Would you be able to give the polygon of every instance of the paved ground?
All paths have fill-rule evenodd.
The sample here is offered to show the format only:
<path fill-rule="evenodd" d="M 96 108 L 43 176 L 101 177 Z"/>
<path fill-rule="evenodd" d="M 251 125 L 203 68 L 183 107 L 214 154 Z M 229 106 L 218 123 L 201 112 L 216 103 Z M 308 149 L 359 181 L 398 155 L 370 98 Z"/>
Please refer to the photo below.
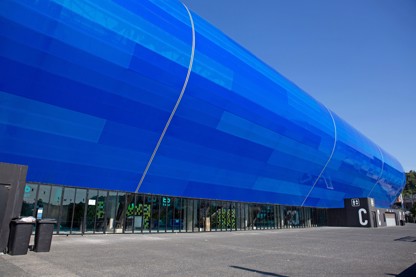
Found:
<path fill-rule="evenodd" d="M 360 228 L 336 228 L 328 227 L 318 228 L 260 231 L 176 234 L 120 235 L 54 236 L 51 253 L 40 253 L 30 252 L 24 256 L 0 255 L 0 276 L 183 276 L 401 276 L 416 276 L 416 224 L 408 224 L 403 227 L 396 227 L 372 229 Z"/>

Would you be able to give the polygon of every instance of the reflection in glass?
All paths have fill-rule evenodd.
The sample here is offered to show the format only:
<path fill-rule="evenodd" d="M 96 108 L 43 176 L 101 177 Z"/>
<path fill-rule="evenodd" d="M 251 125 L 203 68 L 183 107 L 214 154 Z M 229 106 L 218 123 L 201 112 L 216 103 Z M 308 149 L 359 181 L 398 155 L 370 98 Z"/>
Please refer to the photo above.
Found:
<path fill-rule="evenodd" d="M 50 218 L 58 220 L 59 218 L 59 212 L 60 210 L 62 197 L 63 187 L 56 186 L 52 186 L 52 187 L 49 206 L 47 210 L 47 214 L 44 214 L 44 218 Z M 57 231 L 58 227 L 57 223 L 54 227 L 55 231 Z"/>
<path fill-rule="evenodd" d="M 175 232 L 180 232 L 184 231 L 184 223 L 183 216 L 184 214 L 182 202 L 183 202 L 182 198 L 174 198 L 174 211 L 173 209 L 174 215 L 172 223 L 172 227 Z"/>
<path fill-rule="evenodd" d="M 116 212 L 114 226 L 115 229 L 114 230 L 115 233 L 122 233 L 123 231 L 124 220 L 126 211 L 126 193 L 122 192 L 119 192 L 117 196 L 116 207 Z"/>
<path fill-rule="evenodd" d="M 236 205 L 236 230 L 242 230 L 243 228 L 244 217 L 243 216 L 242 206 L 241 204 L 243 203 L 238 203 L 238 202 L 234 205 Z"/>
<path fill-rule="evenodd" d="M 151 232 L 151 227 L 152 205 L 152 198 L 145 195 L 136 195 L 137 210 L 135 218 L 135 229 L 139 232 Z"/>
<path fill-rule="evenodd" d="M 64 187 L 60 186 L 30 184 L 26 185 L 22 208 L 22 215 L 36 215 L 36 206 L 43 211 L 43 218 L 54 218 L 58 220 L 57 228 L 60 233 L 79 234 L 97 232 L 121 233 L 164 232 L 198 232 L 248 230 L 258 230 L 284 228 L 301 228 L 327 225 L 327 210 L 315 208 L 221 201 L 215 201 L 200 199 L 189 199 L 177 197 L 138 194 L 110 191 Z"/>
<path fill-rule="evenodd" d="M 73 218 L 73 222 L 72 226 L 71 233 L 82 233 L 85 231 L 83 225 L 84 227 L 84 218 L 86 199 L 86 193 L 87 193 L 86 189 L 81 189 L 77 188 L 76 191 L 75 200 L 75 204 Z"/>
<path fill-rule="evenodd" d="M 115 233 L 114 227 L 116 214 L 117 196 L 117 192 L 113 191 L 109 191 L 106 203 L 105 215 L 104 224 L 105 232 L 111 233 Z"/>
<path fill-rule="evenodd" d="M 49 185 L 40 185 L 39 188 L 37 203 L 36 218 L 40 219 L 44 217 L 44 216 L 48 214 L 48 210 L 50 197 L 51 186 Z"/>
<path fill-rule="evenodd" d="M 95 221 L 95 217 L 97 204 L 97 196 L 98 192 L 97 190 L 89 189 L 88 192 L 87 210 L 86 217 L 86 232 L 94 232 Z"/>
<path fill-rule="evenodd" d="M 208 200 L 202 200 L 198 201 L 200 202 L 198 214 L 198 223 L 200 230 L 205 231 L 210 231 L 210 218 L 208 217 L 210 206 L 210 204 Z"/>
<path fill-rule="evenodd" d="M 200 207 L 201 200 L 193 200 L 193 221 L 194 225 L 193 226 L 193 230 L 194 232 L 198 232 L 203 231 L 203 227 L 202 214 Z"/>
<path fill-rule="evenodd" d="M 59 233 L 70 233 L 72 221 L 72 217 L 74 208 L 75 192 L 75 188 L 71 188 L 65 187 L 64 190 L 62 203 L 60 216 L 59 221 L 60 226 Z"/>
<path fill-rule="evenodd" d="M 136 210 L 135 215 L 134 228 L 135 232 L 140 232 L 142 233 L 146 231 L 146 232 L 150 232 L 151 212 L 151 202 L 147 202 L 147 200 L 151 201 L 151 199 L 145 199 L 148 198 L 144 195 L 136 195 Z"/>
<path fill-rule="evenodd" d="M 38 188 L 38 185 L 36 184 L 27 183 L 24 190 L 24 194 L 23 201 L 22 205 L 21 216 L 35 216 L 35 206 L 36 196 Z"/>
<path fill-rule="evenodd" d="M 52 187 L 49 204 L 47 211 L 47 214 L 44 215 L 45 219 L 46 217 L 49 218 L 58 219 L 59 217 L 59 210 L 61 203 L 63 188 L 64 187 L 53 186 Z"/>
<path fill-rule="evenodd" d="M 143 220 L 143 232 L 151 232 L 151 227 L 153 223 L 152 218 L 152 208 L 154 199 L 151 196 L 143 195 L 140 197 L 143 204 L 141 207 L 141 212 Z"/>
<path fill-rule="evenodd" d="M 174 221 L 173 219 L 175 207 L 175 198 L 166 196 L 167 197 L 162 197 L 162 206 L 165 206 L 166 208 L 166 232 L 173 232 Z"/>
<path fill-rule="evenodd" d="M 249 228 L 250 230 L 255 229 L 257 229 L 258 219 L 258 215 L 260 212 L 260 206 L 256 204 L 248 204 L 249 206 L 249 224 L 248 222 Z"/>
<path fill-rule="evenodd" d="M 304 213 L 305 227 L 312 227 L 311 216 L 311 208 L 304 208 Z"/>
<path fill-rule="evenodd" d="M 247 203 L 241 203 L 241 209 L 243 222 L 241 223 L 243 224 L 241 228 L 244 230 L 247 230 L 249 222 L 249 208 Z"/>
<path fill-rule="evenodd" d="M 326 223 L 326 210 L 324 209 L 315 208 L 311 208 L 311 222 L 313 227 L 324 226 Z"/>
<path fill-rule="evenodd" d="M 158 196 L 147 196 L 148 200 L 151 204 L 152 209 L 151 224 L 151 232 L 159 232 L 159 223 L 160 225 L 159 216 L 160 216 L 159 212 L 159 203 L 160 197 Z"/>
<path fill-rule="evenodd" d="M 106 201 L 107 199 L 108 191 L 105 191 L 99 190 L 96 204 L 95 221 L 95 232 L 104 232 L 106 229 L 107 222 L 106 221 Z"/>
<path fill-rule="evenodd" d="M 229 221 L 230 227 L 230 231 L 236 231 L 237 229 L 237 206 L 235 202 L 231 202 L 230 205 L 230 223 Z"/>
<path fill-rule="evenodd" d="M 185 228 L 186 232 L 193 232 L 193 224 L 194 220 L 193 219 L 194 209 L 193 205 L 193 200 L 189 199 L 183 199 L 184 211 L 184 216 Z"/>
<path fill-rule="evenodd" d="M 170 197 L 162 196 L 160 198 L 159 218 L 159 222 L 158 227 L 159 227 L 158 231 L 161 232 L 166 232 L 167 230 L 167 213 L 168 205 L 170 205 L 171 198 Z"/>
<path fill-rule="evenodd" d="M 281 228 L 280 223 L 280 216 L 279 207 L 280 206 L 276 205 L 274 207 L 274 215 L 275 217 L 274 228 Z"/>
<path fill-rule="evenodd" d="M 284 222 L 284 226 L 287 228 L 298 228 L 302 226 L 302 215 L 300 209 L 297 207 L 285 206 L 283 209 Z"/>
<path fill-rule="evenodd" d="M 125 213 L 125 223 L 124 232 L 129 233 L 134 231 L 134 223 L 135 209 L 136 203 L 135 199 L 136 195 L 134 194 L 128 193 L 126 196 L 126 201 L 127 205 Z"/>
<path fill-rule="evenodd" d="M 266 221 L 265 224 L 266 229 L 273 229 L 275 225 L 274 206 L 272 205 L 262 205 L 264 206 L 266 210 L 265 213 L 266 213 L 265 220 Z"/>
<path fill-rule="evenodd" d="M 219 205 L 217 203 L 219 202 L 215 201 L 210 201 L 210 209 L 208 215 L 206 216 L 210 219 L 211 231 L 218 231 L 219 225 L 218 226 L 219 218 L 219 212 L 221 209 Z"/>

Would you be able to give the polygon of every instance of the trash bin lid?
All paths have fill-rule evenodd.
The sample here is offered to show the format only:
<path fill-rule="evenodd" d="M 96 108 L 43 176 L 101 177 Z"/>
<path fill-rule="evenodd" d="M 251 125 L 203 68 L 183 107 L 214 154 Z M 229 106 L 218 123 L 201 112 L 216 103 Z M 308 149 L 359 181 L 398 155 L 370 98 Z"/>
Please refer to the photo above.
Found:
<path fill-rule="evenodd" d="M 34 217 L 30 216 L 29 217 L 25 217 L 17 218 L 12 219 L 11 221 L 17 224 L 32 224 L 36 222 L 36 219 Z"/>
<path fill-rule="evenodd" d="M 37 223 L 48 224 L 56 224 L 57 222 L 57 220 L 52 218 L 43 218 L 45 219 L 40 219 L 36 220 Z"/>

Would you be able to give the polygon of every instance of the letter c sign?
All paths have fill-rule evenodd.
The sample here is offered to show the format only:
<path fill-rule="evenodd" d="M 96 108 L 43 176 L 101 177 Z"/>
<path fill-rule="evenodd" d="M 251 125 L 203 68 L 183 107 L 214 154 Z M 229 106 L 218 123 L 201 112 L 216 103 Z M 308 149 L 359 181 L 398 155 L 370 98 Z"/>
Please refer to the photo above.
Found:
<path fill-rule="evenodd" d="M 367 226 L 368 222 L 368 220 L 363 220 L 363 214 L 367 214 L 367 213 L 366 209 L 362 208 L 361 207 L 358 211 L 359 221 L 362 226 Z"/>

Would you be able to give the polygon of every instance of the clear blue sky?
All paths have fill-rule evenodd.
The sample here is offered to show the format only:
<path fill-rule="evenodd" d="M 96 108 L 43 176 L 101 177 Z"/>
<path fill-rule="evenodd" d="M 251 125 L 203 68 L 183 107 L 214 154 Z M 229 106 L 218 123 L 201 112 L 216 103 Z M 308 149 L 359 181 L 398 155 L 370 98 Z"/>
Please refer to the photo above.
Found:
<path fill-rule="evenodd" d="M 346 1 L 320 0 L 182 0 L 187 6 L 300 87 L 332 110 L 400 161 L 406 171 L 416 168 L 416 0 L 350 0 Z"/>

